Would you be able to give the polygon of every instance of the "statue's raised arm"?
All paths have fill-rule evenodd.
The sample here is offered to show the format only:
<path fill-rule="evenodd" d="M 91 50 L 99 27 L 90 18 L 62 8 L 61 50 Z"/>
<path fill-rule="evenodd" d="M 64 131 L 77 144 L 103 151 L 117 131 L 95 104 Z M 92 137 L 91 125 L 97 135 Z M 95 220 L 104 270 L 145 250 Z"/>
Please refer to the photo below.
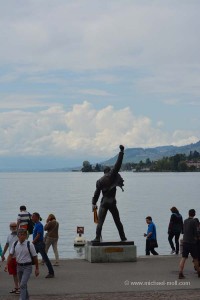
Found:
<path fill-rule="evenodd" d="M 121 167 L 123 159 L 124 153 L 124 147 L 125 146 L 121 145 L 118 147 L 120 148 L 120 152 L 119 152 L 117 160 L 112 170 L 111 171 L 112 175 L 113 175 L 115 176 L 119 171 Z"/>

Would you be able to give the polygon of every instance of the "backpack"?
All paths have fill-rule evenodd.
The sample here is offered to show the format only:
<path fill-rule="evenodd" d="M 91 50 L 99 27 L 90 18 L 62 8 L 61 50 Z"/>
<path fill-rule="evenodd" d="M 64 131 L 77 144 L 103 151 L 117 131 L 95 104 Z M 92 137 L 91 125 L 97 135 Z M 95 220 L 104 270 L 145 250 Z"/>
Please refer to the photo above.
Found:
<path fill-rule="evenodd" d="M 35 264 L 34 259 L 34 258 L 31 253 L 30 248 L 30 241 L 27 241 L 27 246 L 29 253 L 31 257 L 32 265 L 34 265 Z M 15 248 L 18 242 L 19 241 L 15 241 L 14 244 L 14 251 L 15 253 Z"/>
<path fill-rule="evenodd" d="M 30 234 L 34 233 L 33 232 L 34 226 L 35 225 L 31 218 L 31 216 L 30 216 L 28 221 L 28 225 L 27 230 L 29 233 Z"/>

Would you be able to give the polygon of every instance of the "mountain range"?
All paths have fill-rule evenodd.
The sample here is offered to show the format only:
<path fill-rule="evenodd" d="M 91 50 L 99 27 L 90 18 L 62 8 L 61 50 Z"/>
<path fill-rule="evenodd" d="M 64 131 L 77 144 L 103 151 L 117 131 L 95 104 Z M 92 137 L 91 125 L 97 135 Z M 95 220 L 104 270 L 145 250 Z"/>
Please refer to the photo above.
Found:
<path fill-rule="evenodd" d="M 91 162 L 90 158 L 86 157 L 72 160 L 67 157 L 48 157 L 44 156 L 10 157 L 0 157 L 0 172 L 33 172 L 37 171 L 56 172 L 64 172 L 74 170 L 81 170 L 82 166 L 84 160 L 88 160 L 92 165 L 96 165 L 96 163 L 103 165 L 113 165 L 116 161 L 117 155 L 105 161 L 101 161 L 101 158 Z M 141 161 L 141 160 L 145 162 L 148 157 L 152 161 L 157 160 L 165 156 L 172 156 L 178 153 L 189 155 L 190 151 L 196 151 L 200 152 L 200 141 L 196 143 L 178 147 L 176 146 L 163 146 L 151 148 L 129 148 L 125 149 L 124 158 L 123 163 L 133 162 L 137 163 Z"/>
<path fill-rule="evenodd" d="M 199 152 L 200 154 L 200 140 L 196 143 L 183 146 L 171 146 L 173 145 L 167 146 L 162 146 L 151 148 L 129 148 L 125 149 L 123 163 L 127 163 L 132 162 L 137 163 L 141 161 L 145 162 L 148 157 L 151 161 L 154 161 L 160 159 L 164 157 L 168 157 L 173 156 L 177 154 L 184 154 L 189 155 L 190 151 L 194 152 L 195 151 Z M 101 163 L 103 165 L 112 165 L 116 162 L 117 156 L 117 155 L 108 160 Z"/>

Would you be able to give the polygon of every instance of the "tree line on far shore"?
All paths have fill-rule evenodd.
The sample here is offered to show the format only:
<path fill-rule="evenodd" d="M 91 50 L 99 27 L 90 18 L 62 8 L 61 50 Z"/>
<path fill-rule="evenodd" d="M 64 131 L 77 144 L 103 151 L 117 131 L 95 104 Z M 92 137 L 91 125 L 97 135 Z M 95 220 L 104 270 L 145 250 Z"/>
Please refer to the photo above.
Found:
<path fill-rule="evenodd" d="M 121 171 L 147 172 L 193 172 L 200 171 L 200 153 L 196 151 L 190 151 L 190 155 L 182 154 L 177 154 L 173 156 L 168 157 L 164 157 L 158 160 L 154 161 L 151 161 L 148 157 L 143 163 L 142 159 L 139 163 L 130 163 L 132 162 L 122 164 Z M 97 163 L 96 165 L 92 165 L 89 161 L 84 161 L 83 164 L 81 171 L 84 172 L 102 172 L 105 166 Z"/>

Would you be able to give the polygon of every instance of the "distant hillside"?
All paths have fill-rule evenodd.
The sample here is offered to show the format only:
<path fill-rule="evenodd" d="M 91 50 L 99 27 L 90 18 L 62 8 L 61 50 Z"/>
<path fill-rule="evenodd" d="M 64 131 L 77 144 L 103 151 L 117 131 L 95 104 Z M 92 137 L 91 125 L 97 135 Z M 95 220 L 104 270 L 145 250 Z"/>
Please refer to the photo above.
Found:
<path fill-rule="evenodd" d="M 176 146 L 162 146 L 153 148 L 149 148 L 143 149 L 145 148 L 131 148 L 125 149 L 124 157 L 123 162 L 124 163 L 132 162 L 137 163 L 141 161 L 146 161 L 147 157 L 148 158 L 152 161 L 154 161 L 162 158 L 165 157 L 173 156 L 179 153 L 180 154 L 184 154 L 188 155 L 191 151 L 196 151 L 200 152 L 200 141 L 196 143 L 178 147 Z M 108 160 L 101 163 L 101 164 L 106 165 L 112 165 L 116 162 L 117 156 L 117 154 L 115 157 L 111 158 Z"/>

